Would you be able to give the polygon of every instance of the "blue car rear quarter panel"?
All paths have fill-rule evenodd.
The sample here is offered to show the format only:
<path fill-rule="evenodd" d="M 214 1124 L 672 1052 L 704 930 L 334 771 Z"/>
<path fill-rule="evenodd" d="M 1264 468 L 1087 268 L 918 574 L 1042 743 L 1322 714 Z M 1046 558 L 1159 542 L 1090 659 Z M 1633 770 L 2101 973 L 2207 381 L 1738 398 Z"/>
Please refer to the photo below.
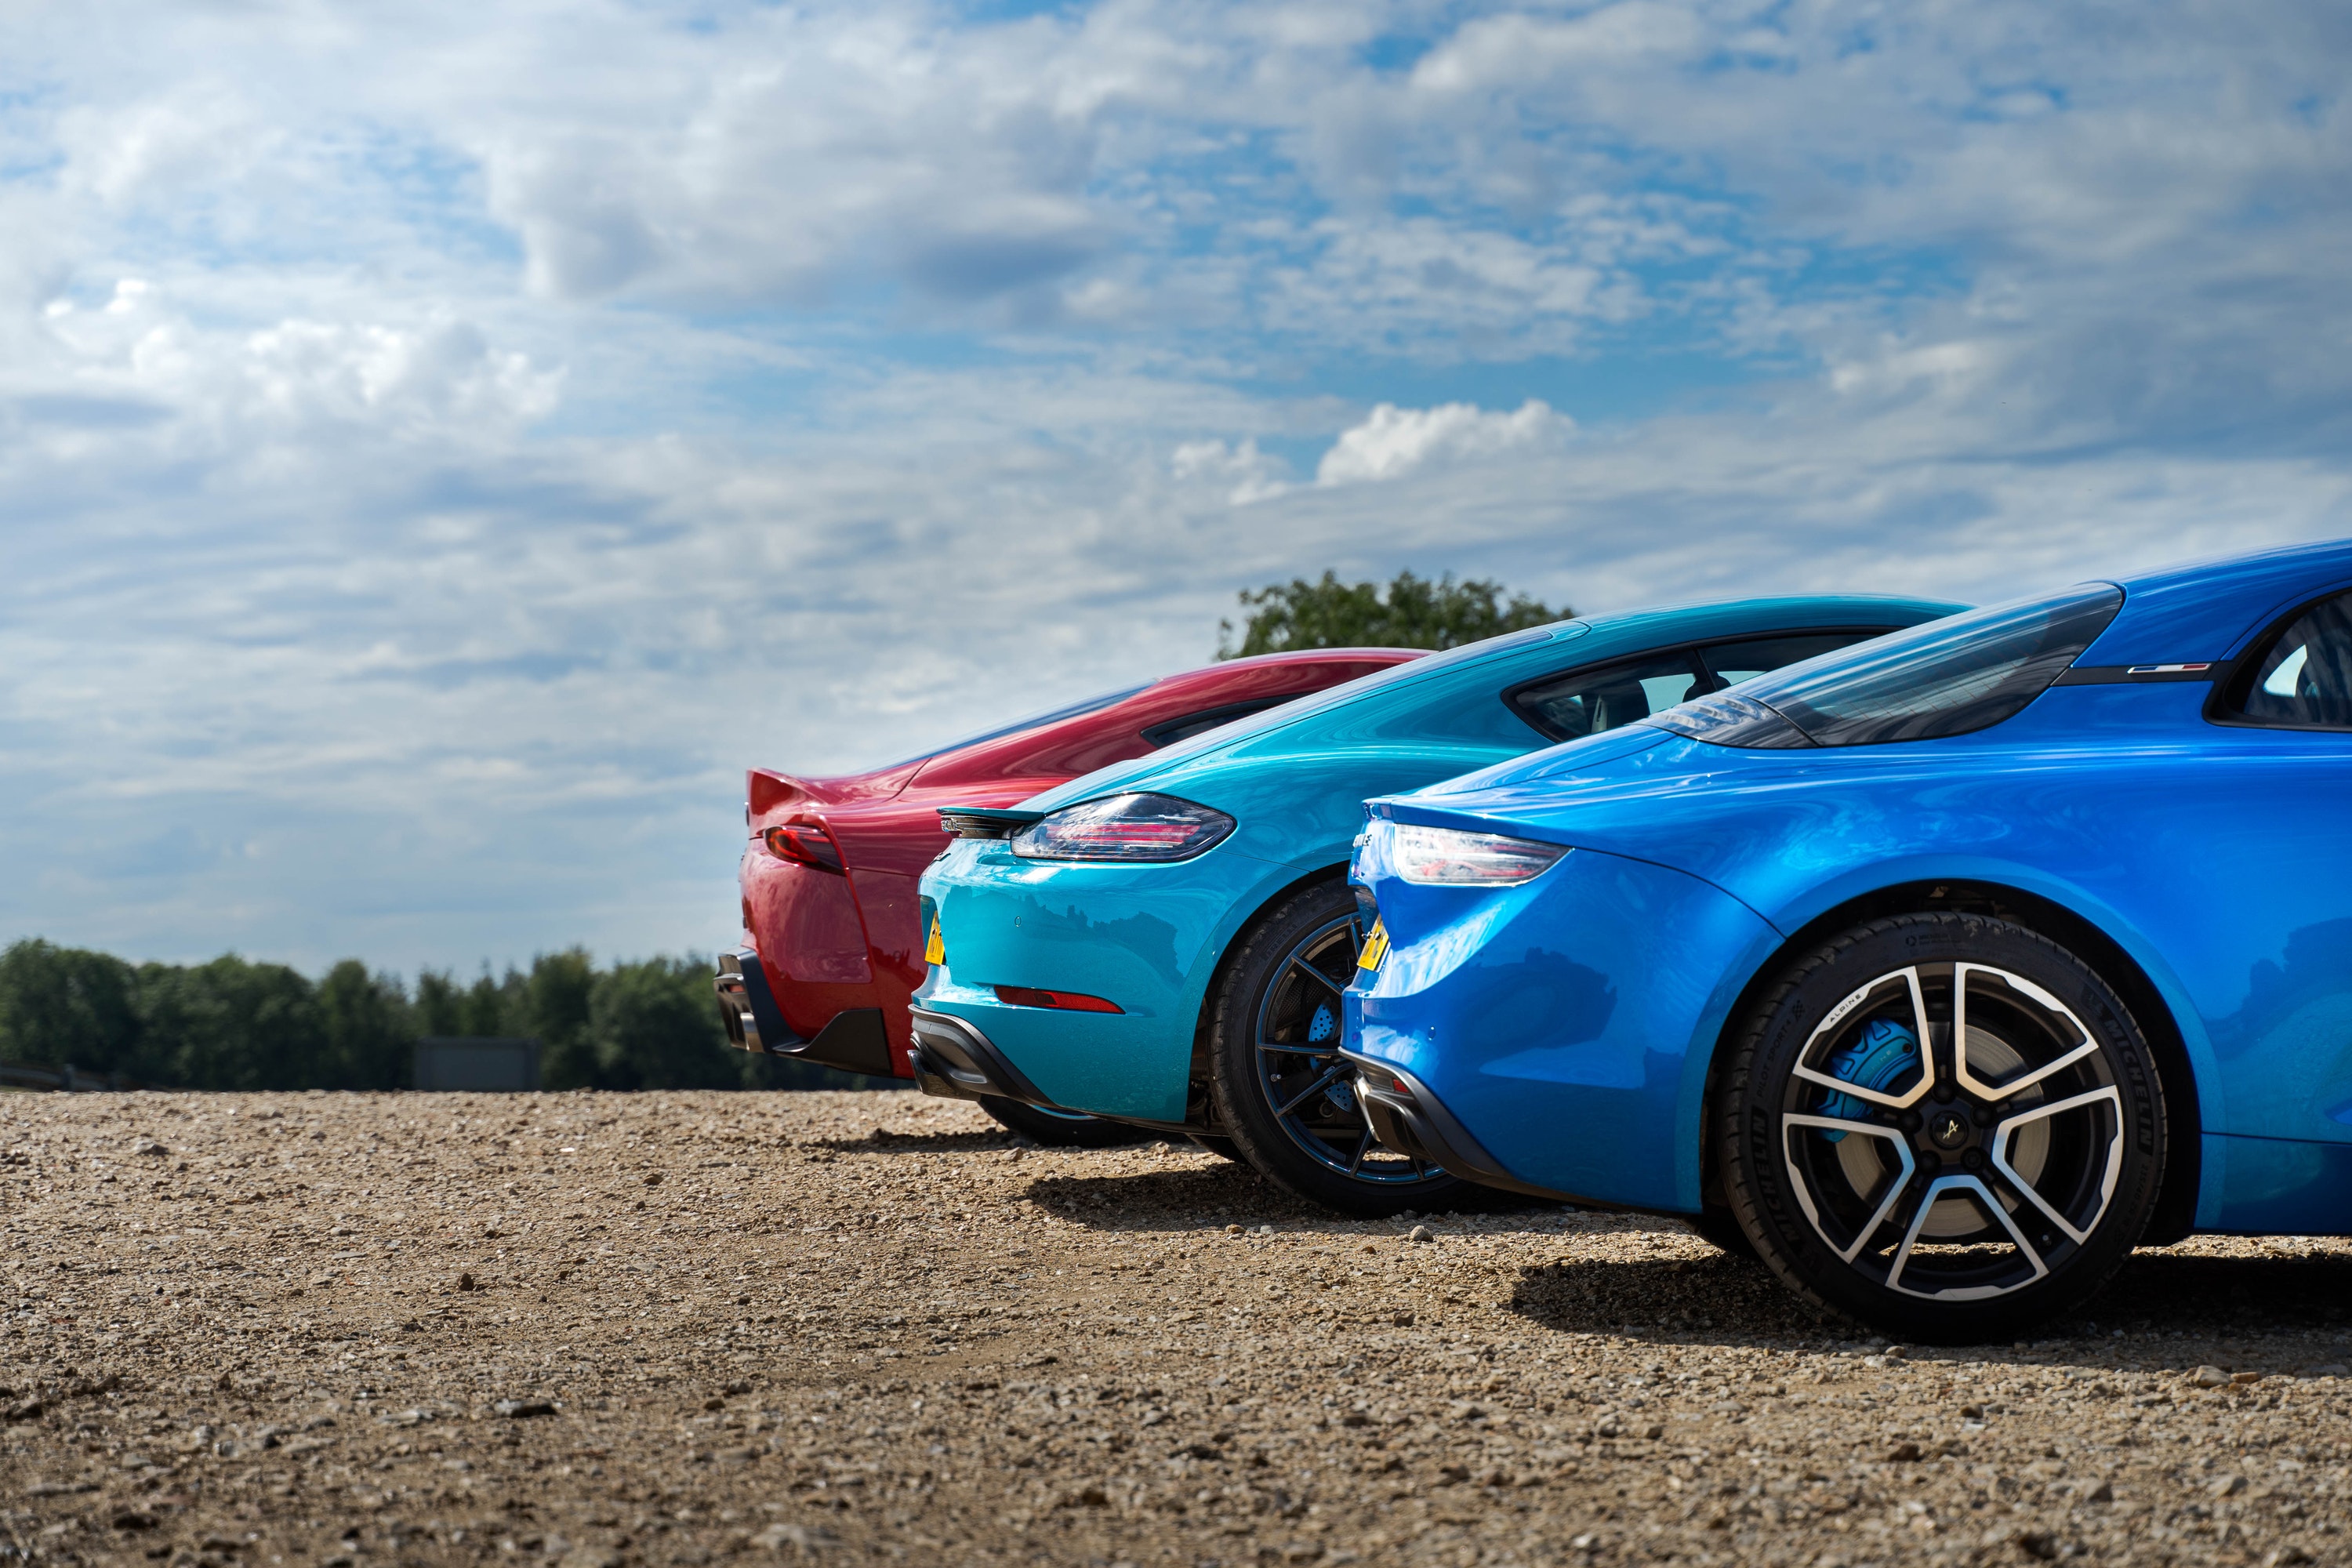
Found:
<path fill-rule="evenodd" d="M 2352 816 L 2344 809 L 2343 781 L 2352 776 L 2352 736 L 2205 725 L 2201 685 L 2057 688 L 2008 725 L 1945 743 L 1802 752 L 1746 752 L 1678 740 L 1607 771 L 1610 781 L 1535 812 L 1524 795 L 1510 816 L 1542 837 L 1673 864 L 1719 886 L 1789 932 L 1874 889 L 1916 882 L 1969 881 L 2014 887 L 2068 907 L 2121 946 L 2166 998 L 2197 1074 L 2202 1126 L 2243 1135 L 2352 1142 Z M 1468 805 L 1454 796 L 1423 795 L 1428 805 Z"/>
<path fill-rule="evenodd" d="M 2345 1233 L 2352 1224 L 2352 1144 L 2229 1136 L 2208 1133 L 2203 1142 L 2205 1180 L 2198 1222 L 2200 1229 L 2246 1234 L 2326 1235 Z"/>
<path fill-rule="evenodd" d="M 1412 1072 L 1513 1175 L 1550 1191 L 1641 1208 L 1696 1213 L 1701 1205 L 1697 1142 L 1685 1135 L 1702 1105 L 1707 1057 L 1691 1044 L 1713 1037 L 1733 996 L 1722 980 L 1777 940 L 1767 922 L 1706 881 L 1654 864 L 1601 852 L 1575 851 L 1528 884 L 1505 891 L 1412 886 L 1393 879 L 1378 881 L 1384 922 L 1393 911 L 1415 936 L 1349 991 L 1346 1008 L 1352 1048 Z M 1380 879 L 1377 837 L 1359 866 L 1359 879 Z"/>
<path fill-rule="evenodd" d="M 1787 933 L 1868 892 L 1906 884 L 1969 881 L 2018 888 L 2063 906 L 2105 934 L 2147 976 L 2178 1028 L 2193 1073 L 2205 1159 L 2197 1215 L 2200 1229 L 2317 1233 L 2352 1228 L 2352 734 L 2214 724 L 2203 716 L 2211 688 L 2194 683 L 2055 687 L 2004 725 L 1940 741 L 1823 750 L 1745 751 L 1682 739 L 1580 769 L 1569 746 L 1375 807 L 1399 819 L 1510 832 L 1592 849 L 1677 868 L 1717 887 Z M 2271 566 L 2231 574 L 2231 594 L 2149 593 L 2147 608 L 2168 628 L 2159 639 L 2122 615 L 2081 663 L 2122 664 L 2222 656 L 2285 610 L 2340 584 L 2341 569 L 2321 561 L 2299 580 Z M 1699 1142 L 1699 1108 L 1690 1105 L 1669 1138 L 1681 1170 Z M 1728 977 L 1741 983 L 1781 956 L 1766 943 Z M 1644 1046 L 1706 1055 L 1716 1039 L 1703 1024 L 1699 1037 Z M 1537 929 L 1503 950 L 1575 949 Z M 1715 955 L 1659 946 L 1656 963 L 1711 964 Z M 1531 1104 L 1496 1113 L 1496 1126 L 1541 1120 Z M 1485 1139 L 1490 1122 L 1465 1115 L 1471 1134 Z M 1382 902 L 1410 894 L 1391 882 L 1378 889 Z"/>
<path fill-rule="evenodd" d="M 2126 605 L 2076 663 L 2089 667 L 2222 659 L 2240 652 L 2248 637 L 2296 604 L 2352 584 L 2352 548 L 2338 545 L 2296 546 L 2243 556 L 2227 562 L 2189 563 L 2128 581 Z"/>

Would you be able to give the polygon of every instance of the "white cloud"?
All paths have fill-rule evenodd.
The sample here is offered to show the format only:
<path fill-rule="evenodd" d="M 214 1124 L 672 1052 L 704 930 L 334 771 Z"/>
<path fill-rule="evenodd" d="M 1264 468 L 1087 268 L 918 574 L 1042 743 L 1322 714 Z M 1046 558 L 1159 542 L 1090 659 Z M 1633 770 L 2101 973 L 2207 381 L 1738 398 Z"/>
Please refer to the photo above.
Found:
<path fill-rule="evenodd" d="M 1236 445 L 1215 439 L 1185 443 L 1177 447 L 1171 458 L 1171 472 L 1178 481 L 1203 483 L 1222 489 L 1229 504 L 1239 506 L 1280 496 L 1291 487 L 1279 477 L 1281 465 L 1259 450 L 1255 438 L 1246 438 Z"/>
<path fill-rule="evenodd" d="M 1328 486 L 1395 479 L 1436 461 L 1470 461 L 1562 441 L 1573 429 L 1573 423 L 1539 400 L 1530 399 L 1515 411 L 1488 413 L 1466 403 L 1451 403 L 1418 411 L 1381 403 L 1361 423 L 1341 433 L 1318 466 L 1317 483 Z"/>
<path fill-rule="evenodd" d="M 2012 0 L 1948 8 L 1658 0 L 1582 8 L 1112 2 L 992 22 L 907 3 L 670 8 L 605 0 L 224 8 L 130 2 L 110 31 L 55 3 L 0 14 L 0 929 L 184 957 L 233 943 L 276 956 L 469 963 L 579 940 L 628 952 L 723 937 L 743 765 L 845 769 L 1055 700 L 1206 658 L 1235 589 L 1301 574 L 1461 571 L 1595 612 L 1664 599 L 1828 587 L 1987 595 L 2191 552 L 2352 530 L 2349 42 L 2327 5 L 2150 5 L 2126 18 Z"/>
<path fill-rule="evenodd" d="M 179 83 L 160 96 L 106 109 L 86 104 L 72 105 L 58 116 L 55 137 L 67 160 L 60 182 L 69 190 L 86 190 L 108 207 L 122 207 L 141 200 L 230 182 L 283 151 L 282 133 L 233 90 L 216 82 Z"/>
<path fill-rule="evenodd" d="M 1411 85 L 1426 92 L 1450 94 L 1496 90 L 1546 82 L 1570 72 L 1620 73 L 1630 67 L 1683 63 L 1720 41 L 1692 6 L 1644 0 L 1624 0 L 1565 21 L 1519 14 L 1472 19 L 1414 66 Z"/>

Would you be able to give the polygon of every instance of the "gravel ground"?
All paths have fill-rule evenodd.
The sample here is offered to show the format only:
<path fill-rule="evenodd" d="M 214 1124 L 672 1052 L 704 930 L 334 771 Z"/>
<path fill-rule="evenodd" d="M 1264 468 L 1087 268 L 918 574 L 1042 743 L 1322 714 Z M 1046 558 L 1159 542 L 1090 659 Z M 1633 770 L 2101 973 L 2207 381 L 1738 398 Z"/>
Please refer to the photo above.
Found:
<path fill-rule="evenodd" d="M 1241 1563 L 1707 1563 L 2346 1562 L 2352 1248 L 2334 1240 L 2210 1241 L 2138 1256 L 2091 1311 L 2040 1342 L 1974 1352 L 1902 1350 L 1814 1318 L 1761 1275 L 1667 1222 L 1510 1205 L 1411 1222 L 1334 1222 L 1188 1146 L 1068 1153 L 1024 1147 L 969 1108 L 901 1095 L 0 1096 L 0 1558 L 344 1566 L 530 1559 L 588 1567 L 735 1560 Z"/>

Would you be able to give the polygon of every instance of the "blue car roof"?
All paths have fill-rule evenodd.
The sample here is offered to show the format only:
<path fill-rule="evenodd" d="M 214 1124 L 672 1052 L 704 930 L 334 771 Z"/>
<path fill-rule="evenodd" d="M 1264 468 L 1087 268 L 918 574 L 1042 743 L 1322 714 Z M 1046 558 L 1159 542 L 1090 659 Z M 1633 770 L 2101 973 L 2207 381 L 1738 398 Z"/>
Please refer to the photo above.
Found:
<path fill-rule="evenodd" d="M 2076 663 L 2089 667 L 2187 661 L 2218 661 L 2233 657 L 2275 618 L 2305 601 L 2352 585 L 2352 541 L 2336 540 L 2174 564 L 2143 574 L 2110 579 L 2125 591 L 2125 604 L 2114 621 Z"/>

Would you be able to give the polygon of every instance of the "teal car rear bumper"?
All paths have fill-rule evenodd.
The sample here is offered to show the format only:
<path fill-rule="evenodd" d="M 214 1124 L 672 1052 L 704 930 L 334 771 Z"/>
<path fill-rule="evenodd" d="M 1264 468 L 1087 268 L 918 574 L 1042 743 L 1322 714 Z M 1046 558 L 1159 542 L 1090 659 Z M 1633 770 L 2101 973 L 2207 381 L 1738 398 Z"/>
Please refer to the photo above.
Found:
<path fill-rule="evenodd" d="M 1265 861 L 1221 846 L 1192 860 L 1171 864 L 1119 865 L 1021 860 L 1000 840 L 957 840 L 925 874 L 920 889 L 945 935 L 945 953 L 915 994 L 917 1047 L 923 1045 L 927 1014 L 963 1023 L 1034 1093 L 1009 1097 L 1105 1117 L 1173 1125 L 1188 1123 L 1196 1025 L 1218 962 L 1240 920 L 1312 868 Z M 999 986 L 1072 993 L 1109 1002 L 1117 1013 L 1009 1005 L 996 994 Z M 932 1070 L 946 1065 L 952 1043 L 943 1036 L 933 1044 Z"/>

